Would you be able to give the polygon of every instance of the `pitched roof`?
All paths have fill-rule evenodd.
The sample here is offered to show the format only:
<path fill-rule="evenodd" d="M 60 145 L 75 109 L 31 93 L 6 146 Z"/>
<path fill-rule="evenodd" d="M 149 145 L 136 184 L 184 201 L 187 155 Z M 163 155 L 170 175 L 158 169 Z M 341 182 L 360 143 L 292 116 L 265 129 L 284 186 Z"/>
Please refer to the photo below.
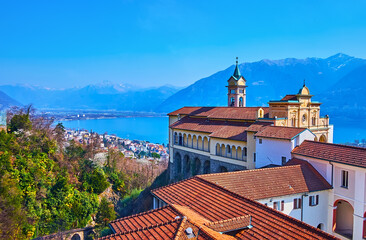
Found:
<path fill-rule="evenodd" d="M 249 226 L 251 226 L 251 216 L 249 215 L 244 215 L 246 216 L 242 216 L 224 220 L 213 222 L 206 223 L 205 225 L 214 230 L 218 232 L 228 232 L 232 231 L 239 230 L 246 228 Z"/>
<path fill-rule="evenodd" d="M 293 154 L 298 155 L 329 161 L 341 163 L 366 168 L 366 148 L 356 147 L 337 144 L 329 143 L 325 143 L 305 140 L 301 145 L 295 148 L 292 152 Z"/>
<path fill-rule="evenodd" d="M 268 127 L 261 128 L 261 130 L 254 135 L 257 137 L 273 138 L 280 139 L 290 140 L 292 139 L 302 132 L 306 130 L 306 128 L 285 127 L 278 126 L 266 126 Z"/>
<path fill-rule="evenodd" d="M 159 240 L 174 239 L 178 230 L 184 219 L 180 218 L 181 219 L 177 219 L 161 223 L 161 224 L 153 225 L 149 225 L 149 226 L 144 228 L 136 229 L 130 231 L 120 232 L 100 238 L 100 240 L 106 240 L 104 239 L 113 240 L 119 240 L 142 239 L 152 239 Z"/>
<path fill-rule="evenodd" d="M 186 130 L 203 132 L 210 133 L 210 137 L 222 138 L 234 140 L 246 141 L 246 133 L 245 131 L 251 123 L 245 122 L 224 121 L 214 120 L 210 120 L 202 118 L 195 118 L 187 116 L 176 122 L 170 125 L 170 128 Z"/>
<path fill-rule="evenodd" d="M 295 95 L 287 95 L 280 100 L 282 101 L 286 101 L 290 100 L 294 101 L 298 101 L 297 96 Z"/>
<path fill-rule="evenodd" d="M 277 239 L 281 238 L 292 239 L 337 239 L 335 237 L 273 209 L 248 198 L 236 194 L 202 178 L 198 177 L 195 177 L 151 191 L 156 196 L 168 204 L 175 204 L 189 206 L 189 208 L 209 221 L 214 222 L 250 215 L 252 218 L 252 228 L 247 228 L 240 231 L 235 237 L 238 239 Z"/>
<path fill-rule="evenodd" d="M 248 198 L 256 200 L 287 195 L 331 189 L 331 185 L 309 164 L 300 164 L 298 161 L 297 165 L 249 170 L 233 172 L 222 173 L 202 175 L 198 176 L 198 177 L 227 189 L 227 190 Z"/>
<path fill-rule="evenodd" d="M 186 115 L 204 117 L 216 119 L 223 119 L 244 120 L 249 120 L 253 121 L 257 119 L 257 114 L 259 109 L 262 108 L 264 111 L 264 118 L 268 117 L 269 109 L 268 107 L 184 107 L 168 114 L 168 115 L 172 116 L 177 115 Z"/>
<path fill-rule="evenodd" d="M 214 228 L 220 223 L 213 223 L 191 210 L 189 207 L 171 204 L 165 207 L 142 213 L 119 219 L 111 222 L 110 226 L 114 231 L 116 233 L 99 239 L 117 240 L 132 239 L 154 239 L 158 240 L 165 239 L 174 239 L 178 240 L 189 239 L 185 230 L 190 227 L 197 239 L 212 239 L 235 240 L 235 238 L 227 235 L 223 235 Z M 237 219 L 232 220 L 233 224 L 227 223 L 224 225 L 226 230 L 236 229 L 239 224 L 244 227 L 245 222 L 243 220 Z M 123 228 L 119 226 L 127 226 L 127 230 Z M 201 234 L 197 234 L 199 230 Z"/>
<path fill-rule="evenodd" d="M 133 230 L 142 229 L 153 225 L 157 225 L 173 220 L 180 213 L 173 208 L 169 207 L 164 207 L 159 209 L 150 211 L 119 219 L 111 222 L 110 225 L 116 233 L 122 232 L 135 231 Z"/>

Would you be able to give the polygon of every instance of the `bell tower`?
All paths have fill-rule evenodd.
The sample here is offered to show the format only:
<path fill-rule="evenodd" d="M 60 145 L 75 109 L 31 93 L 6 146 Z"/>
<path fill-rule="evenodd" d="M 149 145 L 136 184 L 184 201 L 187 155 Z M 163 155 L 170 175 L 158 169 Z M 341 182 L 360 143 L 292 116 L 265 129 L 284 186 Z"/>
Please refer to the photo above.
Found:
<path fill-rule="evenodd" d="M 238 57 L 236 57 L 236 66 L 233 74 L 228 81 L 228 87 L 227 85 L 228 91 L 228 107 L 245 107 L 246 105 L 246 80 L 241 74 L 238 65 Z"/>

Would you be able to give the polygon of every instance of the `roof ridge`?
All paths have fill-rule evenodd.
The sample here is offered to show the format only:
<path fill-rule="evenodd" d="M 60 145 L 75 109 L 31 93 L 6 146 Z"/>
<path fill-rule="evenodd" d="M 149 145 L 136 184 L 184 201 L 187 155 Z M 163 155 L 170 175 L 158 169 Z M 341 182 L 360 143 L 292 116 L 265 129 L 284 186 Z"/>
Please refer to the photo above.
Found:
<path fill-rule="evenodd" d="M 268 211 L 272 212 L 272 214 L 278 214 L 280 215 L 289 221 L 290 221 L 305 225 L 308 228 L 319 233 L 330 237 L 334 239 L 336 237 L 327 233 L 312 226 L 306 223 L 296 219 L 295 218 L 285 214 L 281 212 L 268 207 L 263 204 L 251 199 L 240 195 L 222 187 L 214 183 L 204 179 L 200 178 L 199 179 L 209 184 L 213 185 L 222 190 L 230 195 L 231 195 L 249 202 L 262 208 L 265 207 L 267 211 Z"/>
<path fill-rule="evenodd" d="M 241 216 L 240 216 L 228 219 L 221 220 L 212 222 L 213 221 L 206 223 L 203 224 L 206 226 L 210 226 L 216 224 L 224 223 L 237 220 L 242 219 L 247 219 L 245 218 L 252 216 L 249 214 Z"/>
<path fill-rule="evenodd" d="M 176 231 L 174 238 L 174 240 L 176 240 L 180 239 L 180 235 L 182 235 L 179 233 L 183 232 L 180 230 L 183 230 L 184 227 L 183 226 L 188 220 L 187 221 L 187 217 L 183 216 L 182 219 L 181 224 L 180 222 L 179 226 Z"/>
<path fill-rule="evenodd" d="M 304 140 L 304 142 L 308 142 L 313 143 L 326 145 L 335 146 L 333 145 L 337 146 L 349 148 L 359 149 L 360 150 L 365 150 L 366 152 L 366 148 L 362 147 L 350 146 L 351 145 L 339 144 L 334 143 L 322 142 L 310 140 Z M 301 146 L 300 144 L 299 148 Z"/>
<path fill-rule="evenodd" d="M 107 239 L 108 239 L 113 236 L 117 236 L 121 235 L 128 234 L 141 231 L 147 230 L 158 227 L 163 226 L 176 222 L 183 221 L 183 218 L 178 218 L 164 222 L 153 225 L 148 226 L 127 231 L 122 231 L 118 233 L 113 234 L 105 236 L 101 238 L 99 238 L 100 240 Z"/>
<path fill-rule="evenodd" d="M 175 211 L 177 210 L 170 205 L 167 205 L 159 208 L 148 210 L 150 211 L 143 212 L 136 214 L 124 217 L 111 221 L 110 223 L 118 222 L 119 221 L 128 219 L 134 217 L 144 215 L 148 213 L 150 213 L 158 211 L 166 208 L 171 208 L 172 210 L 172 207 Z"/>
<path fill-rule="evenodd" d="M 304 166 L 308 167 L 318 178 L 319 179 L 331 189 L 334 187 L 320 174 L 311 163 L 305 160 L 300 159 L 296 158 L 291 158 L 288 162 L 292 161 L 290 160 L 300 161 L 302 162 L 295 164 L 297 165 Z"/>
<path fill-rule="evenodd" d="M 205 174 L 197 175 L 194 177 L 201 178 L 203 177 L 201 176 L 206 176 L 223 175 L 230 175 L 239 174 L 244 172 L 248 172 L 263 171 L 276 169 L 291 168 L 299 165 L 284 165 L 286 166 L 281 166 L 268 168 L 264 168 L 252 169 L 237 171 L 230 172 L 216 173 Z M 169 186 L 168 184 L 167 186 Z"/>
<path fill-rule="evenodd" d="M 197 175 L 186 179 L 175 182 L 161 187 L 153 189 L 150 191 L 152 193 L 163 188 L 175 185 L 179 183 L 184 182 L 197 177 Z M 170 206 L 169 204 L 168 206 Z"/>

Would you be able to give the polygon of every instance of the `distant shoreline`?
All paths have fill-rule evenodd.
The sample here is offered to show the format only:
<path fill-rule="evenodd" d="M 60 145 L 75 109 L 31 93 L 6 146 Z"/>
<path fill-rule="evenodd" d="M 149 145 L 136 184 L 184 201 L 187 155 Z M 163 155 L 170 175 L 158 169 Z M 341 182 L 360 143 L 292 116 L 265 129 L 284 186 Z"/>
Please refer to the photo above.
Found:
<path fill-rule="evenodd" d="M 141 112 L 119 111 L 106 111 L 84 110 L 67 110 L 63 111 L 53 110 L 40 110 L 36 115 L 45 116 L 48 118 L 52 118 L 56 121 L 69 121 L 82 120 L 105 119 L 128 118 L 149 117 L 153 118 L 154 117 L 167 117 L 167 113 L 161 113 Z"/>

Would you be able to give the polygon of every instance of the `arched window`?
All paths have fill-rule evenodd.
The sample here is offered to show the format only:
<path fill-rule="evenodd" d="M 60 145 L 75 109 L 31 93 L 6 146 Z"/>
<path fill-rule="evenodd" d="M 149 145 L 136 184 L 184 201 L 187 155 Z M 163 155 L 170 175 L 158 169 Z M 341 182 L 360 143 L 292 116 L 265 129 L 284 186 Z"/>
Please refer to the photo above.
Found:
<path fill-rule="evenodd" d="M 231 149 L 230 145 L 227 145 L 226 148 L 227 153 L 226 151 L 228 157 L 229 156 L 231 155 Z"/>
<path fill-rule="evenodd" d="M 319 137 L 319 142 L 327 142 L 327 140 L 324 134 L 322 135 L 321 135 L 320 139 Z"/>
<path fill-rule="evenodd" d="M 230 106 L 234 106 L 235 104 L 235 100 L 233 96 L 230 101 Z"/>
<path fill-rule="evenodd" d="M 291 126 L 294 127 L 296 127 L 296 119 L 297 118 L 293 117 L 291 122 Z"/>
<path fill-rule="evenodd" d="M 220 145 L 218 142 L 216 145 L 216 155 L 219 156 L 221 155 L 220 151 L 221 151 Z"/>
<path fill-rule="evenodd" d="M 316 124 L 316 117 L 312 117 L 312 125 L 315 126 Z"/>
<path fill-rule="evenodd" d="M 193 175 L 196 175 L 200 173 L 201 163 L 200 159 L 199 158 L 195 158 L 193 168 Z"/>
<path fill-rule="evenodd" d="M 178 153 L 176 153 L 174 158 L 174 162 L 176 173 L 179 174 L 182 172 L 182 164 L 181 155 Z"/>
<path fill-rule="evenodd" d="M 227 172 L 228 172 L 228 169 L 226 167 L 222 166 L 219 167 L 219 171 L 220 173 Z"/>
<path fill-rule="evenodd" d="M 243 97 L 240 97 L 239 100 L 239 107 L 243 107 Z"/>
<path fill-rule="evenodd" d="M 174 144 L 178 144 L 178 135 L 176 131 L 174 134 Z"/>
<path fill-rule="evenodd" d="M 181 145 L 182 147 L 183 143 L 183 138 L 182 133 L 179 133 L 179 140 L 178 145 Z"/>
<path fill-rule="evenodd" d="M 188 155 L 185 155 L 184 157 L 184 161 L 185 167 L 184 165 L 185 171 L 185 176 L 189 176 L 190 175 L 191 167 L 191 163 L 190 159 Z"/>
<path fill-rule="evenodd" d="M 210 161 L 208 160 L 207 159 L 204 163 L 203 173 L 205 174 L 209 174 L 210 172 Z"/>

